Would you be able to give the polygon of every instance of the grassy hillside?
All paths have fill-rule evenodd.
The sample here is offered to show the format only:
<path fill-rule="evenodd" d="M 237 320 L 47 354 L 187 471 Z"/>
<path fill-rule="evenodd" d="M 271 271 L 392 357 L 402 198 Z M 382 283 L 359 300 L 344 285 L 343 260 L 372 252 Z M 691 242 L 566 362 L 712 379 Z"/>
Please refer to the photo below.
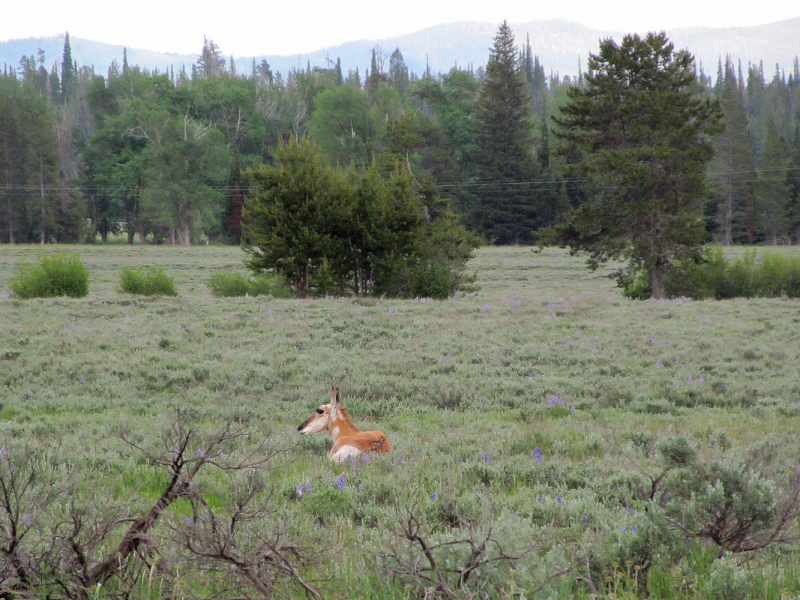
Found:
<path fill-rule="evenodd" d="M 23 497 L 16 518 L 31 531 L 24 540 L 35 554 L 67 530 L 76 513 L 105 534 L 82 532 L 90 563 L 112 556 L 131 520 L 146 513 L 169 484 L 169 465 L 178 448 L 164 436 L 176 422 L 193 430 L 185 454 L 196 463 L 208 447 L 220 452 L 192 481 L 192 494 L 174 501 L 148 533 L 146 551 L 97 591 L 97 598 L 127 590 L 131 597 L 264 596 L 247 576 L 236 579 L 235 567 L 194 552 L 212 540 L 209 513 L 221 521 L 249 491 L 266 504 L 235 537 L 241 552 L 277 535 L 302 577 L 326 598 L 410 598 L 435 588 L 427 557 L 407 531 L 414 522 L 455 597 L 562 597 L 650 595 L 667 598 L 796 597 L 800 592 L 800 571 L 794 543 L 747 552 L 701 533 L 733 495 L 726 518 L 733 528 L 757 513 L 749 540 L 763 540 L 783 513 L 787 522 L 775 539 L 792 537 L 797 499 L 798 416 L 800 412 L 800 302 L 785 300 L 639 302 L 623 299 L 605 274 L 586 271 L 582 260 L 555 249 L 483 248 L 472 262 L 482 291 L 450 301 L 343 299 L 212 298 L 204 283 L 214 270 L 243 270 L 239 248 L 87 246 L 77 248 L 92 274 L 89 298 L 19 301 L 8 297 L 8 283 L 19 258 L 32 258 L 39 248 L 2 246 L 0 258 L 0 479 L 12 477 L 14 460 L 30 453 L 34 470 L 62 495 L 47 504 L 42 493 Z M 331 385 L 339 385 L 351 415 L 362 429 L 382 429 L 394 445 L 391 454 L 338 466 L 327 461 L 328 437 L 299 438 L 295 428 L 328 398 Z M 117 292 L 122 268 L 154 264 L 175 278 L 179 298 L 142 299 Z M 470 551 L 489 538 L 483 558 L 499 559 L 473 570 L 460 587 L 447 568 L 462 570 Z M 305 596 L 295 579 L 273 578 L 276 597 Z M 245 435 L 213 445 L 208 441 L 229 421 Z M 731 471 L 739 469 L 745 487 L 717 498 Z M 216 467 L 269 458 L 266 470 L 224 470 Z M 0 556 L 0 573 L 10 582 L 8 554 Z M 696 482 L 691 502 L 683 492 Z"/>

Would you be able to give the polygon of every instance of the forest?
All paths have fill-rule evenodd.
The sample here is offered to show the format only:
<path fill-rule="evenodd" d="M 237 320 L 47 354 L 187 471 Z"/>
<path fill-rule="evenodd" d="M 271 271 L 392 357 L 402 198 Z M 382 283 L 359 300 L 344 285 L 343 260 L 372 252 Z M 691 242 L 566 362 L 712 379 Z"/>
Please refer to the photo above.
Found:
<path fill-rule="evenodd" d="M 103 74 L 73 61 L 67 34 L 60 62 L 44 55 L 22 57 L 18 68 L 0 73 L 0 243 L 54 243 L 123 241 L 154 244 L 240 243 L 242 234 L 242 207 L 252 185 L 251 169 L 274 162 L 272 152 L 279 142 L 310 140 L 332 166 L 362 170 L 375 166 L 384 176 L 400 165 L 421 185 L 434 186 L 470 229 L 490 244 L 535 244 L 538 229 L 553 225 L 565 211 L 579 207 L 587 192 L 566 172 L 573 157 L 558 150 L 564 143 L 551 132 L 572 87 L 583 87 L 590 70 L 575 77 L 551 75 L 535 54 L 535 39 L 506 49 L 522 85 L 521 96 L 493 102 L 484 67 L 453 68 L 449 73 L 409 72 L 400 49 L 373 49 L 370 69 L 344 71 L 339 59 L 327 68 L 298 68 L 286 73 L 273 72 L 268 63 L 253 63 L 249 73 L 240 73 L 212 40 L 206 40 L 198 63 L 189 70 L 150 71 L 128 63 L 126 54 Z M 708 240 L 721 244 L 800 244 L 800 64 L 795 57 L 793 72 L 771 71 L 765 64 L 736 64 L 722 56 L 715 75 L 696 71 L 697 95 L 719 99 L 724 113 L 725 130 L 713 139 L 716 155 L 707 168 L 708 195 L 703 208 Z M 489 143 L 487 130 L 496 119 L 508 123 L 500 144 Z M 521 97 L 526 109 L 510 117 L 503 112 Z"/>

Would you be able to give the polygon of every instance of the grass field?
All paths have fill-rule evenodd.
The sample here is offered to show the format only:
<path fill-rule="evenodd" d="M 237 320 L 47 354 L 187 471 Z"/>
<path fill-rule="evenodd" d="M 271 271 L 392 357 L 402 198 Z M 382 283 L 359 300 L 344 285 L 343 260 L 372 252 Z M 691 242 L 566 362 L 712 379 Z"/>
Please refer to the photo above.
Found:
<path fill-rule="evenodd" d="M 800 596 L 800 556 L 794 543 L 797 472 L 800 405 L 800 302 L 780 298 L 719 301 L 626 301 L 603 272 L 586 271 L 583 260 L 556 249 L 482 248 L 470 265 L 478 274 L 479 293 L 448 300 L 213 298 L 204 284 L 214 270 L 244 270 L 239 248 L 91 246 L 76 247 L 91 273 L 89 298 L 17 301 L 9 297 L 8 283 L 20 258 L 34 258 L 39 247 L 0 247 L 0 435 L 6 480 L 14 457 L 28 452 L 61 496 L 45 503 L 41 492 L 23 497 L 16 519 L 30 530 L 22 545 L 34 556 L 70 537 L 62 531 L 78 512 L 90 523 L 109 524 L 101 537 L 83 529 L 89 564 L 111 556 L 132 519 L 147 513 L 169 482 L 170 443 L 161 441 L 176 419 L 195 428 L 186 454 L 199 456 L 227 421 L 247 434 L 219 444 L 219 465 L 268 456 L 267 469 L 223 470 L 207 464 L 191 482 L 195 497 L 179 497 L 150 529 L 146 546 L 114 577 L 79 597 L 183 598 L 268 596 L 240 569 L 192 550 L 209 543 L 209 514 L 228 515 L 245 490 L 255 490 L 265 506 L 234 539 L 244 555 L 267 538 L 304 551 L 296 569 L 324 598 L 523 597 L 793 598 Z M 367 461 L 334 465 L 326 457 L 330 442 L 325 435 L 300 439 L 295 428 L 327 399 L 332 385 L 339 386 L 357 426 L 386 432 L 394 451 Z M 122 268 L 157 264 L 175 279 L 179 297 L 149 299 L 117 292 Z M 742 546 L 713 540 L 707 527 L 721 519 L 749 541 Z M 307 597 L 293 577 L 274 575 L 274 597 Z M 463 581 L 465 560 L 488 538 L 480 563 Z M 3 549 L 0 568 L 6 587 L 15 583 L 10 554 Z M 408 531 L 410 521 L 437 559 L 435 568 Z M 715 465 L 740 468 L 741 481 L 729 483 Z M 67 595 L 51 578 L 35 593 Z M 771 543 L 765 543 L 782 514 L 785 521 Z M 667 471 L 655 496 L 653 479 Z M 691 456 L 674 458 L 684 442 Z"/>

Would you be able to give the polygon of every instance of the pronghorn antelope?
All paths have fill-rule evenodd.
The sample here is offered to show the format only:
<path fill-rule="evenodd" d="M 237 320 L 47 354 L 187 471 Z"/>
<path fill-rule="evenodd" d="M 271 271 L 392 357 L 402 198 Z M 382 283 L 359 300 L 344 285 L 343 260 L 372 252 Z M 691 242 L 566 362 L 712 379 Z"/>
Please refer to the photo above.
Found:
<path fill-rule="evenodd" d="M 372 451 L 385 453 L 391 450 L 390 442 L 384 433 L 380 431 L 362 431 L 356 427 L 347 412 L 347 408 L 341 406 L 341 396 L 339 388 L 333 387 L 331 391 L 331 399 L 329 404 L 323 404 L 305 421 L 297 428 L 301 435 L 307 435 L 327 429 L 334 443 L 329 453 L 329 458 L 334 461 L 340 462 L 352 456 L 358 456 Z"/>

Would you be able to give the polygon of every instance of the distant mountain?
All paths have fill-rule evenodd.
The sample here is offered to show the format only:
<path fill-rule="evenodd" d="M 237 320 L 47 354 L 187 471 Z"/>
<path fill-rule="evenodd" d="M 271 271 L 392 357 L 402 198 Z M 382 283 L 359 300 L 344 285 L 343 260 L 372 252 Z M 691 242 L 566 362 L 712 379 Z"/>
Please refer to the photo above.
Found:
<path fill-rule="evenodd" d="M 293 68 L 304 68 L 308 65 L 326 67 L 340 58 L 345 72 L 358 67 L 361 73 L 369 66 L 372 48 L 379 45 L 387 58 L 396 47 L 400 49 L 410 70 L 422 74 L 428 64 L 432 72 L 446 72 L 454 66 L 479 66 L 485 64 L 498 24 L 471 22 L 460 22 L 431 27 L 417 32 L 391 38 L 358 40 L 308 53 L 285 56 L 238 57 L 235 61 L 239 72 L 249 73 L 253 59 L 257 61 L 266 60 L 274 71 L 287 72 Z M 678 48 L 686 48 L 693 53 L 708 74 L 715 75 L 718 60 L 730 54 L 735 63 L 741 60 L 745 68 L 749 62 L 763 61 L 766 76 L 770 77 L 777 63 L 787 73 L 793 69 L 793 62 L 800 51 L 800 17 L 766 25 L 737 28 L 696 28 L 667 30 L 668 35 Z M 597 52 L 599 40 L 611 37 L 620 41 L 624 32 L 595 29 L 563 20 L 548 20 L 512 24 L 520 45 L 529 35 L 532 48 L 547 72 L 575 75 L 580 65 L 584 70 L 589 52 Z M 40 47 L 45 51 L 47 67 L 61 60 L 63 48 L 63 35 L 40 39 L 31 38 L 0 43 L 0 63 L 16 67 L 22 55 L 35 55 Z M 113 59 L 122 62 L 123 47 L 70 37 L 72 56 L 80 65 L 93 65 L 98 73 L 104 74 Z M 166 54 L 128 47 L 128 63 L 163 71 L 171 67 L 178 69 L 183 64 L 189 71 L 200 55 Z"/>

